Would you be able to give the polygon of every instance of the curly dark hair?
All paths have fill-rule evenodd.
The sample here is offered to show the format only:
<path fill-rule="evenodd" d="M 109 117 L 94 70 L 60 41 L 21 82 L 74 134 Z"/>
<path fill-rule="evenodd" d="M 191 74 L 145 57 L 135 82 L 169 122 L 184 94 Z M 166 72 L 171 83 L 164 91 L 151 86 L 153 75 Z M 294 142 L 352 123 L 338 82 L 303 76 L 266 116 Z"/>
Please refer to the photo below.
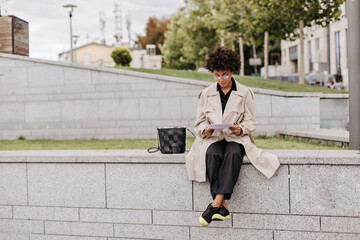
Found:
<path fill-rule="evenodd" d="M 212 72 L 215 70 L 228 70 L 232 72 L 239 70 L 240 66 L 240 58 L 237 52 L 234 51 L 225 47 L 217 47 L 217 48 L 207 54 L 205 62 L 205 68 Z"/>

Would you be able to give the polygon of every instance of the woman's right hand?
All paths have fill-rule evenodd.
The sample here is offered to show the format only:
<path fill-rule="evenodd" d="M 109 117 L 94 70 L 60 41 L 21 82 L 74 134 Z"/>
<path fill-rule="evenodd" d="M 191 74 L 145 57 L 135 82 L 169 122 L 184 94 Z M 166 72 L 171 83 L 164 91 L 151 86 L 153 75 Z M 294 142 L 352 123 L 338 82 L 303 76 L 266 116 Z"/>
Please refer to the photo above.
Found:
<path fill-rule="evenodd" d="M 214 131 L 214 129 L 205 128 L 204 132 L 206 137 L 210 137 Z"/>

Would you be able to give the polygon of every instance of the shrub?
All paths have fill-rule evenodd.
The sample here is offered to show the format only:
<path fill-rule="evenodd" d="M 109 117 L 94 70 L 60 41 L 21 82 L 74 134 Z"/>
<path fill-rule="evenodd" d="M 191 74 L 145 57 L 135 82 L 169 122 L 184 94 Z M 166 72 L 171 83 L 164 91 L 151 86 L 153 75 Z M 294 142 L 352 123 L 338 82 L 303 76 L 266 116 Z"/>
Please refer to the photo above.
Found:
<path fill-rule="evenodd" d="M 119 47 L 117 47 L 112 51 L 111 56 L 113 59 L 115 63 L 115 66 L 130 66 L 130 62 L 132 61 L 132 58 L 130 53 L 128 49 Z"/>

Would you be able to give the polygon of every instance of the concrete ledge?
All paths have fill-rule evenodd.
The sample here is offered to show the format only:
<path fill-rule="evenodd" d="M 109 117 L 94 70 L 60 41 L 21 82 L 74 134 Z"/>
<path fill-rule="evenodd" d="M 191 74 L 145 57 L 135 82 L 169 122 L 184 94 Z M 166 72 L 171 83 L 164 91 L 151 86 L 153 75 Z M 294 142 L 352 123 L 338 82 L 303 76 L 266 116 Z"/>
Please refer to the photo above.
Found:
<path fill-rule="evenodd" d="M 279 130 L 277 134 L 286 138 L 295 139 L 305 140 L 320 143 L 326 143 L 334 145 L 343 146 L 349 146 L 349 132 L 344 130 L 321 129 L 310 129 L 312 130 L 304 129 L 299 129 L 297 130 Z"/>
<path fill-rule="evenodd" d="M 159 152 L 149 154 L 146 150 L 25 150 L 23 151 L 0 151 L 0 163 L 153 163 L 176 164 L 184 164 L 185 160 L 184 157 L 188 150 L 183 154 L 162 154 Z M 333 165 L 360 165 L 360 151 L 356 150 L 271 150 L 266 150 L 278 156 L 281 164 L 302 165 L 308 164 Z M 243 163 L 249 163 L 246 159 Z"/>
<path fill-rule="evenodd" d="M 228 203 L 231 213 L 231 219 L 223 222 L 212 222 L 208 228 L 199 227 L 198 218 L 211 200 L 208 182 L 204 183 L 192 182 L 188 180 L 184 163 L 184 154 L 174 155 L 167 155 L 159 153 L 150 154 L 143 150 L 57 150 L 53 151 L 0 151 L 0 239 L 53 240 L 102 240 L 126 238 L 131 239 L 208 239 L 217 238 L 253 240 L 324 239 L 345 239 L 354 240 L 360 238 L 360 192 L 358 188 L 360 180 L 360 151 L 322 150 L 269 150 L 279 156 L 281 165 L 274 177 L 269 180 L 260 173 L 249 163 L 243 164 L 232 198 Z"/>

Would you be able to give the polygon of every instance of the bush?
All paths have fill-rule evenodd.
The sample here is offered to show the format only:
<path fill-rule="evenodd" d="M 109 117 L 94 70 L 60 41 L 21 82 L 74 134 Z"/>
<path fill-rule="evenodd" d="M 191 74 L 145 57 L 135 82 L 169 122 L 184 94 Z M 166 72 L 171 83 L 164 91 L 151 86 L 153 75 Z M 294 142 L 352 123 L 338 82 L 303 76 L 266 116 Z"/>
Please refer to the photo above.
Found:
<path fill-rule="evenodd" d="M 125 48 L 117 47 L 112 51 L 111 56 L 113 59 L 115 63 L 115 66 L 130 66 L 130 61 L 131 63 L 132 59 L 130 52 Z"/>

